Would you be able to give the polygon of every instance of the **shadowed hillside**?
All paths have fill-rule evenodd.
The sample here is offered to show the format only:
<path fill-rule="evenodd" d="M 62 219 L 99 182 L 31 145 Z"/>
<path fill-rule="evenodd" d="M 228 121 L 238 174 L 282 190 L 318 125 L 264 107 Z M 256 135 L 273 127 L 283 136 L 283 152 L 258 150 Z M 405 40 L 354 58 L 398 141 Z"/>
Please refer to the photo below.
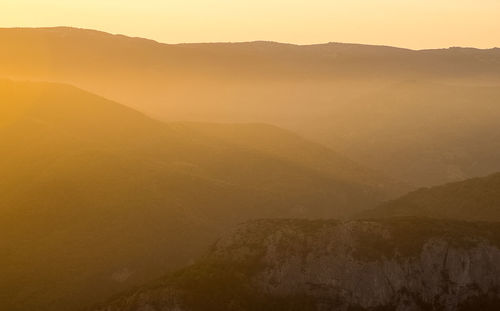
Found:
<path fill-rule="evenodd" d="M 303 46 L 266 42 L 167 45 L 148 40 L 108 34 L 102 32 L 61 27 L 34 29 L 0 29 L 0 44 L 6 48 L 0 50 L 0 76 L 18 78 L 65 82 L 128 105 L 163 120 L 175 121 L 260 122 L 278 125 L 325 144 L 349 158 L 416 186 L 428 186 L 488 174 L 499 170 L 500 148 L 497 135 L 500 110 L 496 104 L 500 94 L 500 49 L 481 50 L 468 48 L 417 51 L 389 47 L 334 43 Z"/>
<path fill-rule="evenodd" d="M 413 216 L 428 217 L 444 219 L 453 219 L 469 221 L 500 221 L 500 172 L 486 177 L 470 179 L 462 182 L 458 182 L 429 188 L 424 188 L 410 193 L 397 199 L 383 204 L 375 209 L 366 211 L 361 213 L 361 217 L 368 217 L 381 218 L 399 216 Z"/>
<path fill-rule="evenodd" d="M 231 125 L 227 137 L 218 131 L 226 125 L 165 124 L 119 104 L 66 85 L 0 80 L 0 167 L 0 229 L 2 254 L 0 258 L 0 305 L 9 310 L 67 310 L 100 300 L 117 291 L 127 289 L 189 262 L 229 225 L 254 217 L 340 217 L 370 207 L 388 197 L 398 185 L 337 155 L 329 149 L 307 141 L 289 132 L 265 125 Z M 295 154 L 303 148 L 305 157 Z"/>
<path fill-rule="evenodd" d="M 329 148 L 312 142 L 292 132 L 267 124 L 249 124 L 233 123 L 229 124 L 203 123 L 185 123 L 171 123 L 170 125 L 180 130 L 212 139 L 219 140 L 248 149 L 254 149 L 274 157 L 293 162 L 301 166 L 309 167 L 322 172 L 336 176 L 350 182 L 361 183 L 380 189 L 387 193 L 398 193 L 410 190 L 411 186 L 400 183 L 388 177 L 384 177 L 381 172 L 369 170 L 359 164 L 336 153 Z"/>

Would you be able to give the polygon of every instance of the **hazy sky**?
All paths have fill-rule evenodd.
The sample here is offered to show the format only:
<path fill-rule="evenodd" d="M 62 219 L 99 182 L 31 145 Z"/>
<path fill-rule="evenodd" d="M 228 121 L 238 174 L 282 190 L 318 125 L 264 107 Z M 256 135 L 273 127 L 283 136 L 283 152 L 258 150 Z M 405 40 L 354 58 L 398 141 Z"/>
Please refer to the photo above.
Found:
<path fill-rule="evenodd" d="M 500 0 L 286 0 L 133 0 L 0 0 L 0 27 L 33 26 L 71 26 L 96 29 L 114 33 L 145 37 L 168 43 L 188 42 L 240 41 L 267 40 L 305 44 L 334 41 L 392 45 L 413 48 L 431 48 L 455 46 L 473 46 L 483 48 L 500 46 Z"/>

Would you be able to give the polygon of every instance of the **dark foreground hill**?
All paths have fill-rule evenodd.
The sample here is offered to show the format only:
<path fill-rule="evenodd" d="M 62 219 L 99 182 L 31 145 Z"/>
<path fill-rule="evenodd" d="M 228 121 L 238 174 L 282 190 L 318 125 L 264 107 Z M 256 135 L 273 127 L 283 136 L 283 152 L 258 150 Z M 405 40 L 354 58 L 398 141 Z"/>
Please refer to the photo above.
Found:
<path fill-rule="evenodd" d="M 150 311 L 269 310 L 423 310 L 498 310 L 500 306 L 500 227 L 498 223 L 472 223 L 411 218 L 400 218 L 375 221 L 351 221 L 263 220 L 246 223 L 218 241 L 210 252 L 196 264 L 171 275 L 149 286 L 138 289 L 95 309 L 101 311 L 129 311 L 146 310 Z"/>
<path fill-rule="evenodd" d="M 46 83 L 15 82 L 3 80 L 0 84 L 0 230 L 0 305 L 2 310 L 68 310 L 101 300 L 116 292 L 157 277 L 192 260 L 228 226 L 254 217 L 337 217 L 358 211 L 386 198 L 392 187 L 389 181 L 337 155 L 333 151 L 276 128 L 257 125 L 233 126 L 231 136 L 241 131 L 241 143 L 205 134 L 186 125 L 162 123 L 124 106 L 69 86 Z M 245 136 L 252 132 L 266 138 L 264 145 Z M 307 157 L 295 153 L 302 148 Z"/>
<path fill-rule="evenodd" d="M 360 217 L 371 217 L 378 218 L 400 216 L 414 216 L 471 221 L 500 221 L 500 172 L 486 177 L 470 179 L 465 181 L 447 184 L 430 188 L 425 188 L 412 192 L 397 199 L 385 203 L 374 209 L 361 213 Z"/>
<path fill-rule="evenodd" d="M 457 48 L 416 51 L 391 47 L 333 43 L 303 46 L 268 42 L 195 44 L 173 45 L 90 30 L 63 28 L 0 29 L 0 77 L 62 82 L 71 84 L 142 111 L 166 121 L 264 122 L 286 128 L 324 144 L 354 160 L 416 186 L 429 186 L 489 174 L 500 170 L 499 122 L 500 116 L 500 49 Z"/>

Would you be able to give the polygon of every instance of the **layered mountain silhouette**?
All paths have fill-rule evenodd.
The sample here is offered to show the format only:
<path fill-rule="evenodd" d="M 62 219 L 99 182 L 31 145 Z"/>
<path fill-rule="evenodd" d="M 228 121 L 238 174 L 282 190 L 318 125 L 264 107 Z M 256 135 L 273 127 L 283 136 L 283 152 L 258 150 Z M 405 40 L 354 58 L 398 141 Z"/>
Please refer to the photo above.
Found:
<path fill-rule="evenodd" d="M 0 247 L 2 254 L 0 258 L 0 305 L 7 310 L 68 310 L 84 306 L 157 277 L 196 258 L 226 227 L 251 218 L 274 217 L 298 217 L 303 218 L 342 217 L 373 206 L 400 191 L 400 185 L 339 155 L 327 148 L 282 129 L 262 124 L 226 125 L 199 123 L 163 123 L 127 107 L 71 86 L 53 83 L 0 80 L 0 190 Z"/>
<path fill-rule="evenodd" d="M 489 174 L 499 170 L 498 120 L 500 113 L 496 100 L 500 95 L 500 49 L 481 50 L 468 48 L 417 51 L 390 47 L 335 43 L 301 46 L 268 42 L 189 44 L 168 45 L 149 40 L 108 34 L 96 31 L 61 27 L 30 29 L 0 29 L 0 43 L 4 48 L 0 52 L 0 76 L 68 83 L 125 104 L 162 120 L 185 121 L 262 122 L 284 127 L 328 146 L 354 160 L 416 186 L 428 186 Z"/>
<path fill-rule="evenodd" d="M 125 290 L 98 310 L 318 310 L 339 308 L 351 310 L 498 310 L 500 278 L 499 263 L 500 179 L 500 168 L 500 50 L 463 48 L 418 51 L 391 47 L 333 43 L 303 46 L 271 42 L 168 44 L 85 29 L 61 28 L 0 28 L 0 286 L 0 309 L 12 311 L 44 310 L 59 311 L 86 308 Z M 241 222 L 232 232 L 226 230 Z M 425 187 L 401 196 L 409 190 Z"/>
<path fill-rule="evenodd" d="M 447 184 L 430 188 L 425 188 L 412 192 L 397 199 L 385 203 L 374 209 L 361 213 L 361 217 L 370 218 L 368 217 L 379 218 L 406 216 L 410 216 L 427 217 L 441 219 L 451 219 L 467 221 L 489 221 L 496 222 L 500 221 L 500 172 L 486 177 L 470 179 L 465 181 Z"/>

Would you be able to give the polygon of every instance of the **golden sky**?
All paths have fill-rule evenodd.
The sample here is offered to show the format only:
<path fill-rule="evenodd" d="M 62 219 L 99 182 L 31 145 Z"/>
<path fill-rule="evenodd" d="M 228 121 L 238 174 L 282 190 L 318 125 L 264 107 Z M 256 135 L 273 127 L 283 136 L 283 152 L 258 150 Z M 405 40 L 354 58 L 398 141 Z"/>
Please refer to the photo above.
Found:
<path fill-rule="evenodd" d="M 482 48 L 500 46 L 500 0 L 270 0 L 129 0 L 0 0 L 0 27 L 74 26 L 149 38 L 168 43 L 189 42 L 238 41 L 268 40 L 303 44 L 328 42 L 332 41 L 390 45 L 420 49 L 456 46 L 471 46 Z"/>

